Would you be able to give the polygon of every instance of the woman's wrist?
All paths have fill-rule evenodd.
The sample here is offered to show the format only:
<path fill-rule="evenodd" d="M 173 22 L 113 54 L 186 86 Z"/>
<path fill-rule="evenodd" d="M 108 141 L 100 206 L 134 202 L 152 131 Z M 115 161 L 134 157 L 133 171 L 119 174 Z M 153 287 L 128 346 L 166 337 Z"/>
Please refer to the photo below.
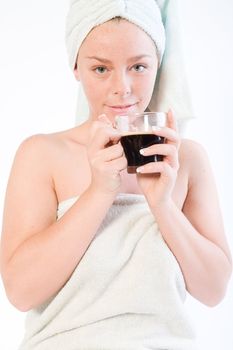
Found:
<path fill-rule="evenodd" d="M 176 206 L 172 198 L 169 198 L 165 200 L 159 201 L 154 201 L 153 198 L 148 198 L 146 197 L 148 204 L 153 214 L 154 214 L 157 216 L 159 216 L 165 214 L 167 215 L 172 209 L 173 211 Z"/>
<path fill-rule="evenodd" d="M 93 184 L 91 184 L 87 189 L 85 192 L 89 194 L 93 199 L 96 198 L 102 202 L 102 201 L 113 202 L 117 194 L 117 192 L 115 191 L 108 191 L 103 189 L 98 186 L 96 186 Z"/>

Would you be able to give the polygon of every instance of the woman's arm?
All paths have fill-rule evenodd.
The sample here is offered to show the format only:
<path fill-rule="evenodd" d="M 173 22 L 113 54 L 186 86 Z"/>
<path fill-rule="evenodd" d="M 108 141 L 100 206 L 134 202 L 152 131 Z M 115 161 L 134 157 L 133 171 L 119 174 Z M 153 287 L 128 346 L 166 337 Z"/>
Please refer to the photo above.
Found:
<path fill-rule="evenodd" d="M 153 145 L 144 150 L 144 155 L 162 154 L 164 157 L 162 162 L 153 162 L 139 168 L 138 182 L 147 200 L 151 210 L 155 217 L 164 239 L 176 258 L 183 273 L 187 289 L 196 299 L 208 305 L 215 305 L 223 298 L 231 274 L 232 266 L 231 258 L 225 235 L 216 188 L 208 158 L 202 147 L 193 141 L 181 140 L 178 133 L 175 119 L 171 110 L 167 114 L 167 126 L 155 131 L 156 134 L 165 137 L 166 143 L 158 145 Z M 174 191 L 180 168 L 187 176 L 187 193 L 183 208 L 178 208 L 174 201 Z"/>
<path fill-rule="evenodd" d="M 52 175 L 53 171 L 54 141 L 52 148 L 46 136 L 38 136 L 30 138 L 23 143 L 17 152 L 9 180 L 5 203 L 1 249 L 1 271 L 7 295 L 12 304 L 22 311 L 26 311 L 39 305 L 55 294 L 66 283 L 94 237 L 100 225 L 115 197 L 120 176 L 116 177 L 116 172 L 125 167 L 125 160 L 122 156 L 121 146 L 116 145 L 105 149 L 104 144 L 111 140 L 110 131 L 103 130 L 97 132 L 92 142 L 90 160 L 92 168 L 95 168 L 97 176 L 92 178 L 92 183 L 60 220 L 56 221 L 57 201 Z M 115 190 L 110 191 L 109 183 Z"/>
<path fill-rule="evenodd" d="M 231 257 L 224 230 L 215 183 L 207 155 L 200 145 L 192 141 L 184 140 L 180 146 L 181 162 L 188 164 L 189 178 L 189 185 L 187 196 L 182 211 L 176 206 L 172 200 L 165 202 L 151 209 L 155 216 L 161 232 L 166 242 L 178 261 L 184 276 L 187 289 L 191 295 L 206 305 L 213 306 L 220 302 L 224 295 L 231 274 L 232 266 Z"/>

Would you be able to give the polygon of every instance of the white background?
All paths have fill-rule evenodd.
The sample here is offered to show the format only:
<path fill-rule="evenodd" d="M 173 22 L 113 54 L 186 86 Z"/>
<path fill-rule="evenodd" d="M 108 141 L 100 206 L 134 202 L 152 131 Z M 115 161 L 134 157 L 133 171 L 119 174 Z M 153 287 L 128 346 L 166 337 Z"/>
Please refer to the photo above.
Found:
<path fill-rule="evenodd" d="M 75 119 L 77 85 L 68 66 L 64 41 L 64 26 L 69 0 L 40 0 L 0 1 L 0 114 L 1 118 L 0 139 L 0 208 L 2 212 L 5 188 L 12 160 L 19 143 L 26 137 L 36 133 L 45 133 L 73 127 Z M 187 60 L 187 70 L 197 119 L 190 123 L 187 136 L 201 142 L 208 152 L 216 178 L 225 223 L 226 231 L 231 248 L 233 247 L 233 228 L 231 215 L 232 199 L 233 158 L 230 151 L 233 147 L 232 129 L 233 107 L 232 85 L 233 81 L 233 46 L 232 42 L 233 30 L 233 0 L 194 0 L 182 0 L 182 19 L 184 47 Z M 231 282 L 225 299 L 216 308 L 208 308 L 189 297 L 187 301 L 187 307 L 197 328 L 200 350 L 233 350 L 233 286 Z M 3 287 L 0 282 L 0 350 L 16 350 L 22 338 L 25 313 L 20 312 L 10 305 L 5 295 Z"/>

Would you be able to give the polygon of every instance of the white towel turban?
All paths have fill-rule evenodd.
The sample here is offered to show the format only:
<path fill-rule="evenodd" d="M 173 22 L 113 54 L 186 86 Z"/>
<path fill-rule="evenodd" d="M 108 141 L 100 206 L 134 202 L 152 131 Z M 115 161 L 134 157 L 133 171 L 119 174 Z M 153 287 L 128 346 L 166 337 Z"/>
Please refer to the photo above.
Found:
<path fill-rule="evenodd" d="M 70 7 L 67 17 L 66 24 L 66 43 L 70 66 L 74 69 L 76 58 L 80 47 L 83 41 L 91 30 L 96 26 L 118 16 L 122 17 L 139 26 L 152 38 L 155 43 L 157 50 L 160 67 L 157 76 L 153 94 L 148 109 L 152 111 L 167 111 L 171 107 L 179 123 L 187 120 L 193 117 L 192 107 L 184 64 L 181 42 L 179 12 L 179 0 L 83 0 L 71 0 Z M 76 124 L 79 124 L 88 118 L 89 114 L 88 101 L 80 84 L 77 104 L 76 117 Z"/>
<path fill-rule="evenodd" d="M 122 17 L 142 28 L 154 41 L 157 49 L 159 64 L 161 63 L 165 47 L 165 32 L 161 17 L 160 10 L 155 0 L 146 0 L 146 2 L 142 0 L 71 0 L 70 9 L 67 16 L 66 35 L 66 42 L 70 65 L 73 70 L 79 49 L 82 43 L 90 31 L 95 27 L 115 17 Z"/>

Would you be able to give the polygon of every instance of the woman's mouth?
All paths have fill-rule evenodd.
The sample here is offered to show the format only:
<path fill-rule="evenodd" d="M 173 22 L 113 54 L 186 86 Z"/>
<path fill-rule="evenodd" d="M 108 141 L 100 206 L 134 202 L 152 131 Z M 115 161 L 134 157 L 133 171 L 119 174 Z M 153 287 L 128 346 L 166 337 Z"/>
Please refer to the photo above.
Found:
<path fill-rule="evenodd" d="M 138 103 L 133 103 L 135 104 L 119 105 L 107 106 L 108 108 L 117 113 L 127 113 L 132 111 L 133 109 L 137 104 Z"/>

